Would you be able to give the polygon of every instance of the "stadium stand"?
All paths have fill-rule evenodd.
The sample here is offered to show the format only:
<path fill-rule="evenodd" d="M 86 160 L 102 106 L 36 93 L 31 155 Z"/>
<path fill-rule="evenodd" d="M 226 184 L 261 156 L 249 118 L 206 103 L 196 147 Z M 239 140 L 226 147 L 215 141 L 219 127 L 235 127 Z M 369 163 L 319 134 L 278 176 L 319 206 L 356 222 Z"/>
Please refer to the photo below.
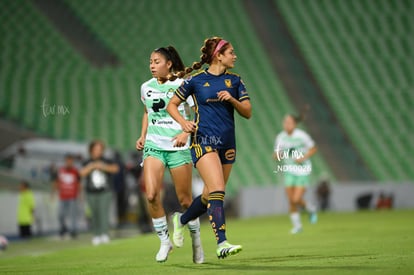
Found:
<path fill-rule="evenodd" d="M 414 26 L 413 5 L 412 1 L 373 1 L 365 0 L 335 1 L 324 0 L 318 1 L 274 0 L 282 12 L 292 32 L 322 88 L 325 95 L 354 144 L 378 179 L 382 181 L 401 181 L 414 179 L 414 171 L 410 168 L 414 160 L 414 148 L 412 144 L 414 124 L 413 120 L 414 114 L 414 80 L 413 51 L 414 41 L 413 30 Z"/>
<path fill-rule="evenodd" d="M 120 61 L 120 66 L 99 68 L 90 65 L 70 44 L 44 15 L 29 1 L 15 0 L 0 1 L 0 18 L 3 48 L 1 55 L 0 94 L 0 111 L 4 116 L 44 135 L 60 139 L 86 141 L 98 137 L 105 139 L 110 146 L 126 151 L 133 149 L 140 130 L 140 119 L 143 109 L 139 99 L 139 85 L 150 77 L 147 66 L 149 53 L 156 47 L 172 44 L 179 50 L 186 64 L 190 64 L 198 59 L 203 39 L 213 35 L 224 36 L 233 43 L 239 57 L 235 71 L 241 74 L 250 92 L 254 108 L 252 120 L 237 119 L 238 157 L 229 185 L 228 193 L 233 194 L 242 186 L 273 183 L 279 181 L 273 172 L 275 165 L 271 158 L 275 135 L 281 128 L 281 120 L 286 113 L 295 111 L 272 69 L 260 42 L 256 36 L 241 5 L 235 0 L 223 2 L 216 0 L 207 3 L 187 0 L 175 2 L 169 1 L 112 1 L 108 0 L 92 1 L 73 0 L 64 2 L 96 36 L 116 54 Z M 323 175 L 334 177 L 320 154 L 314 157 L 314 180 Z M 69 113 L 58 113 L 59 108 L 67 109 Z M 202 10 L 204 20 L 197 18 Z M 209 20 L 209 18 L 221 18 L 221 20 Z M 230 10 L 233 16 L 228 15 Z"/>

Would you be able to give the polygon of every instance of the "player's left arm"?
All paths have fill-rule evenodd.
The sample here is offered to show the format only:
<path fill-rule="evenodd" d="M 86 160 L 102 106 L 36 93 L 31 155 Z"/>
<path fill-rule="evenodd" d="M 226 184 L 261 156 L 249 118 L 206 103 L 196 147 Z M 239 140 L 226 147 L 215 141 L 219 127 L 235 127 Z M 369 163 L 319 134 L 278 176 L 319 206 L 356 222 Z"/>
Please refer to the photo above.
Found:
<path fill-rule="evenodd" d="M 232 96 L 228 91 L 221 91 L 217 93 L 217 96 L 220 101 L 226 101 L 230 103 L 242 117 L 249 119 L 251 116 L 252 111 L 252 107 L 249 99 L 247 98 L 242 101 L 240 101 Z"/>
<path fill-rule="evenodd" d="M 296 160 L 297 163 L 301 163 L 310 158 L 317 152 L 317 148 L 318 147 L 314 146 L 308 150 L 306 154 L 305 153 L 303 157 Z"/>
<path fill-rule="evenodd" d="M 309 148 L 307 152 L 305 153 L 303 157 L 296 160 L 297 163 L 301 163 L 306 160 L 310 158 L 317 152 L 317 148 L 314 141 L 313 140 L 307 133 L 303 133 L 304 143 L 306 148 Z"/>
<path fill-rule="evenodd" d="M 228 101 L 236 110 L 239 114 L 241 116 L 247 119 L 251 118 L 252 112 L 252 107 L 251 105 L 249 96 L 246 90 L 245 84 L 241 78 L 237 78 L 239 79 L 235 82 L 237 92 L 235 93 L 237 94 L 236 98 L 231 95 L 228 91 L 220 91 L 217 95 L 219 100 L 224 101 Z"/>

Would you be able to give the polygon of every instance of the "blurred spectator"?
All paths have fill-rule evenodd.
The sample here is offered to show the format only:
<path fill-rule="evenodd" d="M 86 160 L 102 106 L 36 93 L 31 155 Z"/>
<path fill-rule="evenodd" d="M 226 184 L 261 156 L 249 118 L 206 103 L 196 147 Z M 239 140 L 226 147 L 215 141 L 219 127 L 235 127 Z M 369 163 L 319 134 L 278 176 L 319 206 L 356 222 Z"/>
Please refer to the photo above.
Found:
<path fill-rule="evenodd" d="M 326 211 L 329 207 L 330 201 L 330 189 L 328 180 L 324 179 L 319 184 L 316 191 L 319 205 L 319 209 L 322 211 Z"/>
<path fill-rule="evenodd" d="M 119 166 L 119 170 L 113 177 L 114 187 L 114 191 L 116 196 L 117 218 L 118 222 L 118 226 L 121 226 L 126 220 L 126 211 L 127 207 L 126 194 L 126 167 L 119 152 L 116 152 L 114 157 L 115 163 Z"/>
<path fill-rule="evenodd" d="M 111 189 L 110 185 L 112 182 L 111 176 L 119 171 L 118 165 L 103 157 L 105 146 L 101 140 L 95 140 L 90 143 L 89 150 L 90 158 L 84 163 L 83 167 L 80 171 L 80 175 L 86 178 L 86 192 L 88 205 L 91 212 L 92 228 L 94 236 L 92 240 L 92 245 L 98 245 L 102 243 L 108 243 L 110 239 L 108 234 L 109 230 L 109 218 L 111 194 Z"/>
<path fill-rule="evenodd" d="M 376 209 L 391 209 L 393 205 L 393 195 L 391 194 L 388 196 L 386 196 L 384 192 L 381 192 L 378 198 L 376 205 Z"/>
<path fill-rule="evenodd" d="M 139 228 L 142 233 L 150 233 L 153 231 L 151 218 L 148 214 L 146 206 L 145 189 L 145 185 L 144 185 L 142 173 L 143 169 L 143 161 L 141 152 L 132 152 L 131 157 L 132 163 L 128 169 L 133 176 L 135 180 L 137 188 L 135 189 L 138 200 L 137 199 L 138 224 Z"/>
<path fill-rule="evenodd" d="M 371 207 L 371 203 L 373 196 L 373 194 L 371 193 L 360 194 L 356 199 L 356 205 L 358 210 L 363 210 L 372 208 Z"/>
<path fill-rule="evenodd" d="M 57 192 L 59 195 L 59 209 L 58 216 L 60 227 L 59 233 L 61 238 L 64 238 L 65 234 L 69 232 L 72 238 L 76 238 L 77 234 L 77 226 L 79 205 L 78 204 L 78 198 L 81 191 L 80 184 L 80 176 L 78 171 L 74 165 L 74 157 L 71 155 L 65 155 L 65 165 L 57 170 L 54 180 L 53 184 L 52 199 Z M 68 217 L 70 220 L 70 229 L 69 231 L 66 225 L 66 220 Z"/>
<path fill-rule="evenodd" d="M 26 182 L 22 182 L 19 187 L 20 191 L 18 197 L 18 203 L 17 220 L 19 228 L 19 234 L 21 238 L 29 238 L 32 236 L 32 232 L 31 227 L 33 223 L 34 219 L 35 202 L 34 198 L 33 193 L 30 188 L 30 185 Z"/>

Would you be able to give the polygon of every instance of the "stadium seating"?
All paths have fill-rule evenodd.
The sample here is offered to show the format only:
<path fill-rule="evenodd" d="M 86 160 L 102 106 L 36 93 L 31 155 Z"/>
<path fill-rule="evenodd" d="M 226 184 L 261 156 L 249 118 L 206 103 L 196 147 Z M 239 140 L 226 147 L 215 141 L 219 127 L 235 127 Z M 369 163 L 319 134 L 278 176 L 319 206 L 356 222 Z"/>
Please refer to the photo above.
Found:
<path fill-rule="evenodd" d="M 283 0 L 275 1 L 283 14 L 308 63 L 317 79 L 323 91 L 353 142 L 354 146 L 361 152 L 365 162 L 377 178 L 384 181 L 402 181 L 414 178 L 414 170 L 410 168 L 414 160 L 414 148 L 412 144 L 414 124 L 414 96 L 413 35 L 414 22 L 412 1 L 393 1 L 381 0 L 377 1 L 361 0 L 337 1 L 324 0 L 318 1 Z"/>
<path fill-rule="evenodd" d="M 18 0 L 0 1 L 0 20 L 5 46 L 1 54 L 0 95 L 0 110 L 5 116 L 45 135 L 57 138 L 84 141 L 99 137 L 107 141 L 110 146 L 126 151 L 134 149 L 136 139 L 140 132 L 140 124 L 143 107 L 139 100 L 140 84 L 149 78 L 148 63 L 149 53 L 155 48 L 172 44 L 178 49 L 186 64 L 197 61 L 200 55 L 199 50 L 205 38 L 214 35 L 223 36 L 234 44 L 238 57 L 235 71 L 243 77 L 252 98 L 253 116 L 249 121 L 237 117 L 238 157 L 229 185 L 228 193 L 234 194 L 239 187 L 254 184 L 268 184 L 280 181 L 273 172 L 275 164 L 271 157 L 275 135 L 280 131 L 283 114 L 295 111 L 272 69 L 241 4 L 238 0 L 225 1 L 215 0 L 206 2 L 186 0 L 178 1 L 148 0 L 137 1 L 133 0 L 118 1 L 104 0 L 73 0 L 65 2 L 79 17 L 120 59 L 121 65 L 117 67 L 95 68 L 70 46 L 68 42 L 54 27 L 47 18 L 28 1 Z M 334 177 L 320 154 L 314 157 L 314 181 L 322 175 Z M 67 108 L 68 114 L 44 114 L 44 105 Z"/>

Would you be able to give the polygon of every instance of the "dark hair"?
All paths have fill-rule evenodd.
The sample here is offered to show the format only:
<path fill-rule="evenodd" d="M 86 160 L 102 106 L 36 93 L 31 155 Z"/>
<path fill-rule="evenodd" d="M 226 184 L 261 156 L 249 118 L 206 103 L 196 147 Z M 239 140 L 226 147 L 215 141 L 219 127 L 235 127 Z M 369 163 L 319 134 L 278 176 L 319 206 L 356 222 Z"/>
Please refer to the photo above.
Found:
<path fill-rule="evenodd" d="M 76 157 L 74 155 L 70 153 L 66 153 L 64 156 L 65 159 L 73 159 Z"/>
<path fill-rule="evenodd" d="M 89 145 L 88 149 L 89 153 L 91 153 L 94 147 L 99 144 L 104 148 L 105 148 L 105 145 L 103 141 L 99 140 L 93 140 L 93 141 L 89 143 Z"/>
<path fill-rule="evenodd" d="M 154 50 L 153 52 L 162 54 L 165 57 L 167 61 L 171 61 L 172 65 L 170 71 L 173 74 L 180 71 L 184 71 L 185 70 L 185 66 L 181 58 L 176 49 L 172 46 L 169 46 L 165 47 L 161 47 Z M 177 78 L 171 79 L 168 75 L 167 79 L 161 79 L 164 80 L 174 80 Z"/>
<path fill-rule="evenodd" d="M 197 70 L 201 68 L 203 64 L 211 64 L 213 60 L 214 54 L 214 52 L 218 44 L 221 40 L 224 40 L 220 37 L 212 37 L 204 40 L 204 44 L 200 50 L 202 54 L 200 57 L 200 61 L 198 62 L 194 62 L 191 67 L 187 67 L 184 69 L 174 74 L 170 74 L 167 76 L 168 80 L 174 80 L 177 78 L 182 78 L 186 75 L 190 73 L 194 70 Z M 217 53 L 224 53 L 224 52 L 228 47 L 229 43 L 226 43 L 221 47 Z"/>
<path fill-rule="evenodd" d="M 26 181 L 22 181 L 21 184 L 24 188 L 30 189 L 30 184 Z"/>
<path fill-rule="evenodd" d="M 299 115 L 291 114 L 287 115 L 293 118 L 295 122 L 295 123 L 299 123 L 305 120 L 306 116 L 306 114 L 310 109 L 310 108 L 309 104 L 305 104 L 303 108 L 302 109 L 302 110 Z"/>

